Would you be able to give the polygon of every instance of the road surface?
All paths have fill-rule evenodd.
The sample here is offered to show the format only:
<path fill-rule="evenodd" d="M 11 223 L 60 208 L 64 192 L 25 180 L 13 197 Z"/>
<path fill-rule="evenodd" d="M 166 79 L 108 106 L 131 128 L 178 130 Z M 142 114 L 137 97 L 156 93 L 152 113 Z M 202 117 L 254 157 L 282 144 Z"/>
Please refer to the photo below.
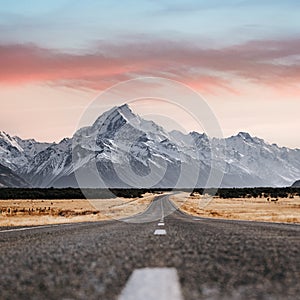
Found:
<path fill-rule="evenodd" d="M 140 299 L 142 294 L 151 299 L 151 294 L 162 295 L 161 299 L 300 299 L 300 226 L 294 225 L 216 220 L 190 217 L 178 211 L 165 195 L 157 197 L 145 212 L 130 219 L 131 223 L 115 221 L 61 225 L 9 230 L 0 229 L 0 299 Z"/>

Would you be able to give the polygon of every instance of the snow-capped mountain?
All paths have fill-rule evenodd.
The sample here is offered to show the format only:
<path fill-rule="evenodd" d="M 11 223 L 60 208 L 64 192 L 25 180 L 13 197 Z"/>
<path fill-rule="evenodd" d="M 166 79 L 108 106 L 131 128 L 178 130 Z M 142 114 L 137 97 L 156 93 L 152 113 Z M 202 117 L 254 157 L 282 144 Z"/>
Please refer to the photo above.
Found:
<path fill-rule="evenodd" d="M 183 187 L 204 186 L 211 170 L 212 160 L 214 169 L 225 170 L 222 186 L 289 186 L 300 177 L 300 149 L 294 150 L 267 143 L 262 140 L 242 132 L 235 136 L 220 140 L 195 132 L 184 134 L 178 131 L 168 132 L 153 122 L 145 120 L 134 114 L 126 104 L 119 107 L 115 107 L 101 115 L 91 126 L 82 128 L 76 132 L 72 138 L 63 140 L 59 143 L 48 144 L 38 143 L 33 140 L 24 141 L 17 137 L 11 138 L 8 134 L 0 133 L 0 163 L 14 171 L 33 186 L 45 187 L 54 186 L 60 187 L 67 186 L 77 186 L 78 179 L 80 186 L 89 187 L 107 186 L 112 187 L 170 187 L 174 186 Z"/>
<path fill-rule="evenodd" d="M 19 171 L 23 178 L 29 182 L 35 187 L 42 187 L 53 186 L 53 182 L 60 176 L 67 173 L 67 170 L 72 169 L 72 157 L 71 146 L 72 144 L 70 139 L 65 138 L 58 144 L 54 143 L 50 145 L 46 148 L 38 152 L 29 162 L 29 163 L 22 167 Z"/>
<path fill-rule="evenodd" d="M 0 187 L 29 187 L 29 184 L 23 179 L 15 173 L 10 169 L 0 164 Z"/>
<path fill-rule="evenodd" d="M 289 185 L 299 177 L 300 163 L 300 150 L 298 149 L 294 150 L 283 147 L 279 147 L 275 144 L 269 145 L 263 140 L 256 137 L 252 137 L 247 133 L 240 132 L 238 135 L 226 139 L 226 153 L 228 169 L 226 173 L 229 174 L 233 173 L 248 174 L 254 179 L 256 177 L 258 181 L 255 180 L 252 185 L 281 186 Z"/>
<path fill-rule="evenodd" d="M 47 143 L 41 143 L 37 142 L 33 139 L 23 140 L 16 136 L 12 137 L 8 134 L 0 130 L 0 164 L 9 168 L 17 173 L 19 169 L 28 164 L 31 159 L 41 151 L 47 148 L 51 144 Z"/>

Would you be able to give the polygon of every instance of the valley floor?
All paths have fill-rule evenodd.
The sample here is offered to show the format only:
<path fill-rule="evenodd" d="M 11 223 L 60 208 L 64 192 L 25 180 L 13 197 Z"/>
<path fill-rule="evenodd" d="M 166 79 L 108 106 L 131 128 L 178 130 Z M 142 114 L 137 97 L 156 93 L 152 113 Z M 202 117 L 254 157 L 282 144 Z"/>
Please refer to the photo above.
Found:
<path fill-rule="evenodd" d="M 91 200 L 66 199 L 50 200 L 0 200 L 0 227 L 41 225 L 67 223 L 86 222 L 125 218 L 143 212 L 150 204 L 156 195 L 152 194 L 146 194 L 141 198 L 123 198 Z M 228 199 L 212 198 L 208 198 L 204 196 L 190 196 L 187 192 L 178 194 L 170 195 L 170 200 L 185 213 L 199 217 L 217 218 L 222 219 L 259 221 L 289 223 L 300 223 L 300 197 L 296 196 L 293 198 L 279 198 L 276 202 L 271 199 L 268 201 L 264 198 L 234 198 Z"/>
<path fill-rule="evenodd" d="M 269 222 L 292 223 L 300 223 L 300 197 L 296 196 L 293 198 L 278 198 L 278 200 L 274 199 L 258 198 L 232 198 L 228 199 L 214 198 L 216 197 L 211 198 L 203 196 L 191 196 L 187 193 L 181 193 L 171 196 L 170 199 L 184 212 L 196 216 L 213 218 L 237 220 L 262 221 Z"/>
<path fill-rule="evenodd" d="M 127 198 L 105 199 L 94 200 L 78 199 L 36 200 L 0 200 L 0 227 L 13 226 L 28 226 L 54 224 L 97 221 L 124 218 L 144 211 L 150 204 L 155 196 L 152 194 L 146 194 L 141 198 Z"/>

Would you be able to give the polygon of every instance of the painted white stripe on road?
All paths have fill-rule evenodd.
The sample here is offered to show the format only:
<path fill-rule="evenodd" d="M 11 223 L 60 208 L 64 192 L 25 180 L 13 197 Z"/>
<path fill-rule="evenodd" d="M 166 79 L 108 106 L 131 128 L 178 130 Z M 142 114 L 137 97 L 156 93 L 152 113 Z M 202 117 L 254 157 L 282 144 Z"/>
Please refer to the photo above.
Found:
<path fill-rule="evenodd" d="M 161 209 L 162 215 L 161 219 L 164 220 L 164 210 L 163 205 L 163 201 L 161 198 Z"/>
<path fill-rule="evenodd" d="M 158 223 L 158 226 L 162 226 L 166 225 L 162 222 Z"/>
<path fill-rule="evenodd" d="M 166 230 L 164 229 L 156 229 L 154 233 L 154 235 L 166 235 Z"/>
<path fill-rule="evenodd" d="M 17 228 L 4 230 L 0 231 L 0 233 L 5 232 L 21 231 L 27 230 L 38 229 L 42 228 L 53 227 L 53 224 L 52 226 L 46 225 L 42 225 L 44 226 L 27 227 L 23 228 Z"/>
<path fill-rule="evenodd" d="M 172 268 L 146 268 L 134 270 L 121 294 L 117 300 L 170 300 L 168 299 L 177 300 L 183 300 L 177 273 L 176 269 Z"/>
<path fill-rule="evenodd" d="M 29 227 L 15 228 L 13 229 L 1 230 L 0 233 L 8 232 L 23 231 L 28 230 L 48 228 L 59 226 L 70 226 L 75 224 L 71 223 L 69 224 L 59 224 L 45 225 Z"/>

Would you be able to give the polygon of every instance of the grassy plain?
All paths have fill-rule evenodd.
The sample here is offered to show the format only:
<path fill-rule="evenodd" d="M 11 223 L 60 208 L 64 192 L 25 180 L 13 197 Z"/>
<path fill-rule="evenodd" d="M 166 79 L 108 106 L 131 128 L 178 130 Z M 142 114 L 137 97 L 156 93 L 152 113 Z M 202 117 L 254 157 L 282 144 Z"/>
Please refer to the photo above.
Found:
<path fill-rule="evenodd" d="M 148 193 L 141 198 L 123 198 L 91 200 L 80 199 L 36 200 L 28 200 L 24 199 L 20 200 L 0 200 L 0 226 L 23 226 L 40 225 L 66 223 L 96 221 L 113 219 L 117 219 L 130 216 L 144 211 L 156 195 Z"/>
<path fill-rule="evenodd" d="M 83 199 L 31 200 L 0 200 L 0 226 L 27 226 L 66 223 L 96 221 L 115 219 L 126 217 L 142 212 L 148 207 L 156 195 L 148 193 L 141 198 L 126 198 L 104 199 L 87 200 Z M 300 197 L 288 198 L 269 199 L 269 201 L 265 198 L 235 198 L 223 199 L 216 197 L 210 198 L 200 195 L 190 196 L 188 192 L 172 195 L 170 197 L 174 204 L 184 212 L 193 216 L 237 220 L 262 221 L 271 222 L 300 223 Z"/>
<path fill-rule="evenodd" d="M 175 204 L 177 206 L 183 211 L 194 216 L 214 218 L 237 220 L 263 221 L 270 222 L 300 223 L 300 197 L 296 196 L 293 198 L 278 198 L 278 200 L 274 199 L 269 199 L 269 201 L 265 198 L 237 198 L 223 199 L 216 197 L 212 198 L 208 198 L 204 196 L 191 196 L 187 193 L 179 193 L 181 194 L 172 195 L 171 198 Z"/>

